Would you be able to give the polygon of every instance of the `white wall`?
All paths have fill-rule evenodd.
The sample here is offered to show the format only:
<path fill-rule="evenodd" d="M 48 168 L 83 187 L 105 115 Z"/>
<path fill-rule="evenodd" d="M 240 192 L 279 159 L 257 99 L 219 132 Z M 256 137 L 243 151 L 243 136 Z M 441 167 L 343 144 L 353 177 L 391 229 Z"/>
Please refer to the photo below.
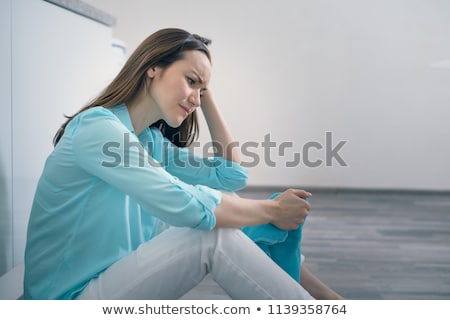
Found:
<path fill-rule="evenodd" d="M 0 89 L 2 98 L 0 124 L 0 270 L 0 275 L 13 266 L 23 261 L 27 224 L 37 182 L 42 171 L 45 160 L 52 149 L 52 139 L 56 131 L 65 119 L 63 114 L 71 114 L 80 108 L 103 88 L 114 72 L 111 47 L 112 37 L 111 28 L 41 0 L 16 0 L 14 1 L 3 1 L 0 19 L 2 48 L 1 57 Z"/>
<path fill-rule="evenodd" d="M 207 0 L 187 1 L 182 0 L 154 1 L 86 0 L 90 3 L 117 17 L 118 23 L 113 35 L 125 41 L 131 51 L 148 35 L 160 28 L 172 26 L 180 27 L 213 38 L 214 69 L 212 87 L 232 128 L 236 140 L 242 144 L 249 141 L 258 142 L 260 148 L 249 150 L 257 153 L 261 160 L 258 166 L 250 168 L 250 185 L 293 185 L 326 187 L 450 190 L 449 144 L 450 130 L 450 41 L 450 2 L 442 0 L 362 0 L 281 0 L 277 1 L 237 0 L 211 2 Z M 324 144 L 327 131 L 332 132 L 333 146 L 340 141 L 346 141 L 339 154 L 349 166 L 342 167 L 335 160 L 331 166 L 308 167 L 303 163 L 293 168 L 286 168 L 286 162 L 292 160 L 295 153 L 301 152 L 304 145 L 312 141 Z M 263 161 L 264 153 L 261 143 L 268 132 L 277 145 L 291 141 L 293 145 L 282 158 L 274 147 L 270 158 L 277 163 L 273 168 Z M 310 153 L 309 161 L 326 160 L 323 148 Z"/>

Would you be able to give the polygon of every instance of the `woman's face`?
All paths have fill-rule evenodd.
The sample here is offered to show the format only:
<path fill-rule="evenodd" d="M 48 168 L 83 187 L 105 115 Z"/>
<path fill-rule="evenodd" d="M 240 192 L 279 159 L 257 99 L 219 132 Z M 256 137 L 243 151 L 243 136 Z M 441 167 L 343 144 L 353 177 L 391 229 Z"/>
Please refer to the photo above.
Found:
<path fill-rule="evenodd" d="M 148 70 L 147 75 L 151 80 L 149 92 L 150 102 L 154 111 L 158 113 L 160 118 L 165 120 L 170 126 L 175 127 L 180 126 L 187 116 L 200 106 L 200 102 L 201 94 L 206 90 L 209 83 L 211 72 L 211 63 L 205 54 L 197 50 L 192 50 L 184 52 L 184 58 L 175 62 L 166 68 L 155 67 Z"/>

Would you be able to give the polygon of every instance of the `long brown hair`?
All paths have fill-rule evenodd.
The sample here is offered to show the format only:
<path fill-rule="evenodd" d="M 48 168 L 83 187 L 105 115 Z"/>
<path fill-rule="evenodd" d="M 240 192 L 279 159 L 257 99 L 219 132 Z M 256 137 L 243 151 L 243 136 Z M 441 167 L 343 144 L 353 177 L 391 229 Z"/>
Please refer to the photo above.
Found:
<path fill-rule="evenodd" d="M 66 116 L 67 120 L 60 128 L 54 137 L 53 142 L 55 146 L 61 138 L 68 123 L 76 116 L 80 113 L 86 110 L 97 106 L 101 106 L 107 108 L 131 101 L 148 83 L 146 73 L 149 68 L 156 67 L 160 67 L 164 68 L 183 58 L 183 52 L 190 50 L 197 50 L 203 52 L 211 62 L 211 58 L 208 45 L 212 42 L 208 39 L 181 29 L 172 28 L 168 28 L 157 31 L 145 39 L 138 47 L 129 58 L 119 73 L 99 96 L 72 116 Z M 151 125 L 159 128 L 165 137 L 171 141 L 176 145 L 181 147 L 188 146 L 198 137 L 199 127 L 196 112 L 192 112 L 179 127 L 175 128 L 169 126 L 164 120 L 160 120 Z"/>

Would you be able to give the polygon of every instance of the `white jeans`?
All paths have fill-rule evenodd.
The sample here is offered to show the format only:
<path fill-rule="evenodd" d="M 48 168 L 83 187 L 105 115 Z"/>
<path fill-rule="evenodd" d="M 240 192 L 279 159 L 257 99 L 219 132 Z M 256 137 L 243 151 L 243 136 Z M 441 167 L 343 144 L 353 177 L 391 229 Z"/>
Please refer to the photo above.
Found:
<path fill-rule="evenodd" d="M 210 231 L 202 231 L 185 228 L 177 228 L 171 227 L 124 258 L 112 265 L 95 279 L 91 281 L 77 299 L 106 299 L 113 300 L 128 299 L 132 300 L 145 299 L 178 299 L 202 281 L 206 274 L 211 273 L 213 278 L 227 293 L 233 299 L 313 299 L 309 293 L 286 273 L 243 233 L 239 229 L 221 228 Z"/>

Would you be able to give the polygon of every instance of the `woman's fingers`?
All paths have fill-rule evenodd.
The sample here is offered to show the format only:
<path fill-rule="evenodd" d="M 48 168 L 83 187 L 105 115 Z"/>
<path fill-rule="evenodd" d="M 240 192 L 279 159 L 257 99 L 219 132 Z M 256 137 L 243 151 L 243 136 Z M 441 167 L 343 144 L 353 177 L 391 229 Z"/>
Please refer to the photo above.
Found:
<path fill-rule="evenodd" d="M 312 196 L 312 194 L 303 190 L 295 189 L 289 189 L 279 195 L 275 200 L 279 202 L 281 209 L 282 207 L 281 213 L 277 220 L 274 224 L 282 229 L 289 230 L 297 229 L 299 225 L 303 223 L 305 218 L 309 213 L 311 206 L 308 202 L 302 198 L 308 198 Z"/>

